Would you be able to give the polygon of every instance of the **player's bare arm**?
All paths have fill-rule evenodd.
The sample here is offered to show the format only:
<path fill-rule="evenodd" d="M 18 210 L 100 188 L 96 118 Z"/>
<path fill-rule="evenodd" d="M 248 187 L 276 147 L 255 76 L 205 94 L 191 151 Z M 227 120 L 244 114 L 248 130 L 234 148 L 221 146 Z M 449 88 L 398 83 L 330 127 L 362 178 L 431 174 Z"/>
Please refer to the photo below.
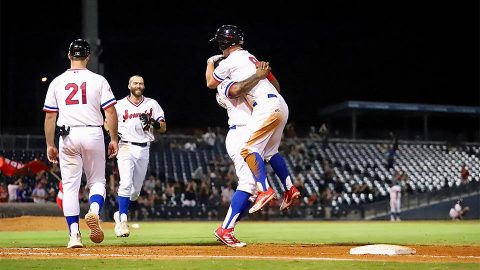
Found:
<path fill-rule="evenodd" d="M 118 152 L 118 127 L 117 114 L 116 110 L 114 106 L 111 106 L 105 110 L 105 117 L 106 117 L 105 121 L 108 126 L 108 130 L 111 138 L 111 140 L 108 146 L 108 155 L 110 159 L 116 156 Z"/>
<path fill-rule="evenodd" d="M 159 133 L 165 133 L 167 128 L 166 122 L 164 121 L 159 121 L 160 126 L 158 130 Z"/>
<path fill-rule="evenodd" d="M 166 131 L 166 122 L 163 120 L 156 121 L 153 119 L 151 119 L 151 125 L 152 125 L 154 129 L 153 129 L 155 133 L 165 133 Z"/>
<path fill-rule="evenodd" d="M 55 145 L 54 141 L 55 135 L 55 129 L 56 121 L 58 113 L 56 112 L 47 112 L 45 114 L 44 129 L 46 141 L 47 149 L 47 156 L 49 161 L 53 163 L 58 163 L 58 150 Z"/>
<path fill-rule="evenodd" d="M 215 68 L 215 63 L 220 60 L 224 58 L 225 57 L 221 54 L 217 55 L 215 55 L 208 58 L 207 62 L 206 73 L 205 73 L 207 85 L 208 88 L 215 90 L 216 88 L 219 84 L 219 82 L 214 79 L 213 76 L 213 72 Z"/>
<path fill-rule="evenodd" d="M 256 73 L 255 73 L 248 78 L 242 81 L 234 83 L 230 89 L 229 92 L 229 97 L 233 98 L 247 93 L 251 90 L 257 85 L 259 81 L 266 78 L 270 72 L 271 69 L 269 65 L 269 62 L 264 62 L 262 61 L 258 63 Z"/>

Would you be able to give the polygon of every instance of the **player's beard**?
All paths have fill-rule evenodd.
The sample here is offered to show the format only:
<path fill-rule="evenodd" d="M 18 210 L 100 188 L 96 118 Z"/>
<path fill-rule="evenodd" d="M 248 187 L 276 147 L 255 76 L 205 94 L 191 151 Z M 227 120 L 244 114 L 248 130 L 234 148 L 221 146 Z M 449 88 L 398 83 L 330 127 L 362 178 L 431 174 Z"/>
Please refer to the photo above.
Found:
<path fill-rule="evenodd" d="M 135 96 L 133 97 L 140 98 L 142 96 L 144 91 L 141 89 L 134 89 L 131 91 L 131 95 Z"/>

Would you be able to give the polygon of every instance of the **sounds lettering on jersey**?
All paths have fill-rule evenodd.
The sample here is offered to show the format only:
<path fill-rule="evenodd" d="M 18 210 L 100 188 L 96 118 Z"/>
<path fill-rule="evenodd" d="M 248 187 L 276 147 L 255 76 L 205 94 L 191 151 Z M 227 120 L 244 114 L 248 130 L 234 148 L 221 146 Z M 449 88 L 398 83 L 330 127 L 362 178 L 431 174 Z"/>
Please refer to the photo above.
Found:
<path fill-rule="evenodd" d="M 125 110 L 125 114 L 123 116 L 123 122 L 124 122 L 129 119 L 135 118 L 139 118 L 139 116 L 143 113 L 144 113 L 148 114 L 151 118 L 153 114 L 153 108 L 150 108 L 150 112 L 144 111 L 146 112 L 134 113 L 129 114 L 128 110 Z"/>

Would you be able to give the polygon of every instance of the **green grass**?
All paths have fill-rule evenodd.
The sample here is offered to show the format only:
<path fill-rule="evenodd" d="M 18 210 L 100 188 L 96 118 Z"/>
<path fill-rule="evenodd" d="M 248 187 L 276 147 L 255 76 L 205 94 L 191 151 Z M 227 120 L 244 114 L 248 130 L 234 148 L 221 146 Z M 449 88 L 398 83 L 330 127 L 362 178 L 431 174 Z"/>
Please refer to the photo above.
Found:
<path fill-rule="evenodd" d="M 478 270 L 479 265 L 473 264 L 442 263 L 440 264 L 416 263 L 396 263 L 348 261 L 323 261 L 319 262 L 291 261 L 260 261 L 218 260 L 181 260 L 170 261 L 160 260 L 115 260 L 109 259 L 87 260 L 62 260 L 58 259 L 44 260 L 10 260 L 0 260 L 0 265 L 3 270 L 40 269 L 58 270 L 71 269 L 87 269 L 142 270 L 161 269 L 170 270 L 177 269 L 196 270 L 257 269 L 293 270 L 307 270 L 311 269 L 334 270 L 372 270 L 395 269 L 436 270 Z"/>
<path fill-rule="evenodd" d="M 480 221 L 467 221 L 455 222 L 447 221 L 435 222 L 425 221 L 392 223 L 383 221 L 352 222 L 348 221 L 332 222 L 295 222 L 271 221 L 265 222 L 245 221 L 238 224 L 235 236 L 248 243 L 313 244 L 360 245 L 365 244 L 434 245 L 480 245 Z M 41 260 L 33 260 L 26 258 L 21 260 L 3 259 L 0 255 L 0 269 L 97 269 L 205 269 L 293 269 L 297 270 L 308 269 L 413 269 L 417 270 L 430 269 L 480 269 L 479 264 L 463 263 L 408 263 L 386 262 L 335 261 L 273 261 L 269 260 L 255 261 L 204 259 L 155 260 L 116 259 L 63 260 L 59 259 Z M 220 225 L 222 221 L 212 222 L 165 222 L 139 222 L 141 228 L 133 230 L 129 238 L 116 238 L 113 234 L 113 230 L 106 230 L 106 237 L 102 245 L 205 245 L 218 244 L 213 236 L 213 230 Z M 23 232 L 0 232 L 0 247 L 64 247 L 68 240 L 67 228 L 63 231 Z M 87 235 L 88 229 L 81 229 Z M 85 235 L 85 241 L 89 241 Z"/>
<path fill-rule="evenodd" d="M 236 229 L 236 236 L 247 243 L 318 244 L 373 244 L 377 243 L 390 244 L 445 245 L 480 245 L 480 221 L 446 222 L 403 222 L 395 223 L 380 221 L 356 222 L 281 222 L 277 221 L 261 222 L 246 221 L 239 224 Z M 212 231 L 222 223 L 220 222 L 140 222 L 140 229 L 132 229 L 132 234 L 127 240 L 115 237 L 112 230 L 106 230 L 106 240 L 100 245 L 118 245 L 127 243 L 133 245 L 153 245 L 176 244 L 198 245 L 215 243 Z M 64 231 L 20 232 L 0 232 L 0 247 L 48 247 L 53 246 L 64 247 L 68 239 L 67 227 Z M 85 232 L 89 231 L 85 228 L 81 228 Z"/>

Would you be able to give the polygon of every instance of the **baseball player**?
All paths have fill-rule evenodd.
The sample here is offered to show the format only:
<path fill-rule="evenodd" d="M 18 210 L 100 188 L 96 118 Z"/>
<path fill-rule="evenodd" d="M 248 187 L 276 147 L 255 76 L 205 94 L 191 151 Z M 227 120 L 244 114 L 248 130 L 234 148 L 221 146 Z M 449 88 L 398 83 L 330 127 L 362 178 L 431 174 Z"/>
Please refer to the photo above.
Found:
<path fill-rule="evenodd" d="M 83 170 L 86 176 L 90 207 L 85 217 L 85 221 L 90 229 L 90 239 L 95 243 L 103 242 L 104 234 L 99 222 L 99 213 L 103 205 L 105 196 L 105 146 L 102 126 L 104 121 L 100 107 L 104 110 L 106 118 L 110 124 L 109 126 L 111 139 L 108 146 L 108 154 L 110 159 L 117 155 L 118 147 L 118 140 L 115 104 L 116 100 L 107 81 L 103 76 L 93 73 L 86 68 L 89 60 L 90 48 L 88 42 L 82 39 L 77 39 L 70 43 L 67 56 L 70 60 L 70 69 L 55 78 L 49 85 L 43 109 L 46 113 L 44 126 L 47 148 L 47 156 L 49 161 L 55 163 L 59 162 L 62 176 L 63 194 L 63 213 L 66 218 L 70 234 L 70 240 L 67 245 L 68 248 L 83 248 L 79 226 L 79 192 Z M 59 149 L 54 145 L 55 125 L 60 126 L 59 139 Z"/>
<path fill-rule="evenodd" d="M 247 244 L 239 241 L 234 235 L 234 229 L 237 223 L 246 212 L 251 203 L 250 198 L 257 192 L 256 183 L 249 168 L 240 154 L 241 147 L 243 146 L 247 138 L 248 134 L 245 129 L 250 118 L 252 109 L 242 96 L 232 99 L 225 96 L 226 89 L 231 87 L 238 88 L 251 88 L 258 83 L 259 80 L 266 77 L 269 73 L 269 69 L 258 69 L 255 75 L 248 78 L 244 81 L 237 83 L 227 79 L 221 82 L 217 88 L 216 99 L 218 104 L 227 110 L 229 130 L 225 141 L 227 152 L 234 164 L 238 180 L 238 185 L 232 199 L 226 216 L 222 225 L 215 230 L 214 234 L 218 240 L 230 247 L 243 247 Z M 216 66 L 221 60 L 221 59 L 215 63 Z"/>
<path fill-rule="evenodd" d="M 237 88 L 235 92 L 231 87 L 226 87 L 225 94 L 228 98 L 243 97 L 249 105 L 253 108 L 251 118 L 246 127 L 247 131 L 250 135 L 241 151 L 241 155 L 254 175 L 259 191 L 254 205 L 250 208 L 249 213 L 253 213 L 261 209 L 270 201 L 276 197 L 276 193 L 268 184 L 265 166 L 265 161 L 270 163 L 276 174 L 280 177 L 285 192 L 280 209 L 286 209 L 300 196 L 300 192 L 293 186 L 285 161 L 278 151 L 284 129 L 288 119 L 288 106 L 279 92 L 280 86 L 274 75 L 270 72 L 267 78 L 261 80 L 251 88 Z M 222 81 L 228 78 L 236 82 L 244 80 L 255 73 L 258 68 L 270 68 L 267 62 L 260 63 L 255 56 L 242 48 L 244 41 L 244 36 L 241 30 L 233 25 L 223 25 L 217 31 L 215 35 L 210 41 L 217 42 L 222 54 L 225 58 L 215 69 L 213 59 L 220 56 L 211 57 L 207 62 L 206 75 L 207 87 L 214 90 Z"/>
<path fill-rule="evenodd" d="M 400 216 L 401 196 L 401 187 L 398 181 L 393 181 L 392 184 L 389 189 L 390 201 L 390 220 L 393 221 L 401 221 Z"/>
<path fill-rule="evenodd" d="M 452 219 L 453 220 L 462 220 L 465 214 L 469 211 L 469 207 L 464 205 L 464 203 L 463 199 L 458 199 L 460 200 L 457 200 L 454 206 L 450 209 L 449 214 L 449 215 Z"/>
<path fill-rule="evenodd" d="M 119 211 L 114 213 L 115 227 L 115 233 L 117 237 L 128 237 L 130 233 L 128 225 L 128 209 L 131 201 L 136 201 L 140 194 L 147 171 L 149 160 L 150 143 L 155 140 L 153 131 L 155 130 L 161 133 L 166 132 L 166 125 L 164 111 L 156 100 L 143 96 L 145 85 L 143 77 L 135 75 L 129 79 L 128 86 L 130 94 L 119 101 L 115 106 L 117 112 L 118 132 L 120 139 L 117 160 L 120 178 L 120 183 L 118 191 L 118 197 Z"/>

